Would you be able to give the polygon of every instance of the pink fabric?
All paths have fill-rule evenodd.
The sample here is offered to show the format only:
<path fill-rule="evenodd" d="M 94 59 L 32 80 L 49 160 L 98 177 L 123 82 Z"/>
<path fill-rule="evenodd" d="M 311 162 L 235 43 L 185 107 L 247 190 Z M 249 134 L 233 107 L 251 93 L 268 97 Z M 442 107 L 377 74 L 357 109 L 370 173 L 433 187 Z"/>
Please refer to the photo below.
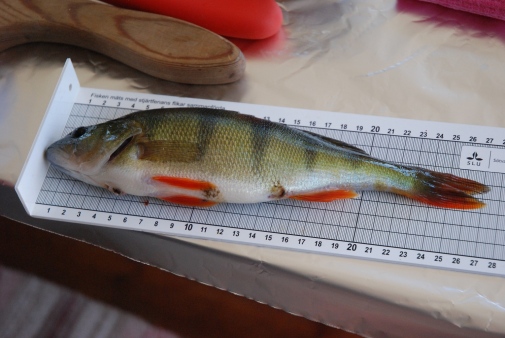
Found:
<path fill-rule="evenodd" d="M 421 0 L 424 1 L 429 2 L 441 5 L 447 7 L 455 9 L 469 12 L 499 19 L 505 20 L 505 0 Z"/>

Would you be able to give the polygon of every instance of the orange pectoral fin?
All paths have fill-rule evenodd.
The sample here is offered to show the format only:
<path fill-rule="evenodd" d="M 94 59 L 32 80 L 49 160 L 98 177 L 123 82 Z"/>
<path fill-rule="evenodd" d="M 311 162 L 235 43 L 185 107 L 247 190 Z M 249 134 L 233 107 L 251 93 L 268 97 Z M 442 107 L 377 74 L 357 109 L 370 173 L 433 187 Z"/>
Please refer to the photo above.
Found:
<path fill-rule="evenodd" d="M 161 182 L 165 183 L 172 186 L 190 190 L 202 190 L 202 191 L 215 189 L 216 187 L 215 185 L 209 182 L 197 180 L 186 178 L 175 177 L 163 176 L 155 176 L 151 179 Z"/>
<path fill-rule="evenodd" d="M 327 190 L 329 191 L 324 191 L 306 194 L 303 194 L 291 196 L 289 198 L 297 200 L 316 202 L 330 202 L 339 199 L 345 199 L 357 197 L 359 195 L 355 191 L 347 190 Z"/>
<path fill-rule="evenodd" d="M 174 195 L 176 196 L 161 197 L 157 197 L 159 198 L 166 201 L 177 204 L 194 207 L 210 207 L 218 203 L 216 202 L 215 202 L 195 197 L 182 195 Z"/>

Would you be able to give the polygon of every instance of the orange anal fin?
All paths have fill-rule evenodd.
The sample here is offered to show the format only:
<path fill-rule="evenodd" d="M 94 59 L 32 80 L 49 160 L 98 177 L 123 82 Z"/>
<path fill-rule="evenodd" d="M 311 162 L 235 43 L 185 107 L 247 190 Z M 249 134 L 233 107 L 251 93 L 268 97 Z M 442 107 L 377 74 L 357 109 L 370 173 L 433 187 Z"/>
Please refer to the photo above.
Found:
<path fill-rule="evenodd" d="M 210 207 L 218 203 L 216 202 L 215 202 L 196 197 L 181 195 L 173 195 L 175 196 L 161 197 L 157 197 L 159 198 L 166 201 L 177 204 L 194 207 Z"/>
<path fill-rule="evenodd" d="M 306 194 L 302 194 L 291 196 L 289 198 L 297 200 L 317 202 L 330 202 L 339 199 L 345 199 L 357 197 L 359 195 L 355 191 L 347 190 L 327 190 L 329 191 L 324 191 Z"/>
<path fill-rule="evenodd" d="M 172 186 L 190 190 L 201 190 L 203 191 L 216 189 L 215 185 L 209 182 L 204 181 L 178 177 L 160 176 L 153 176 L 152 179 Z"/>

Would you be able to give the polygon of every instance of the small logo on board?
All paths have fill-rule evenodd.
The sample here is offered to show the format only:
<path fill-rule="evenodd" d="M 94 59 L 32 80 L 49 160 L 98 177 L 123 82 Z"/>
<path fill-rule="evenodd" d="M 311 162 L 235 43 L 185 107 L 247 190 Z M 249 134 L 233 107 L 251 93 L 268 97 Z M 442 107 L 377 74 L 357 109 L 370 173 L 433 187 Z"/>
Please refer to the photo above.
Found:
<path fill-rule="evenodd" d="M 477 152 L 473 152 L 471 156 L 467 157 L 467 165 L 470 166 L 479 166 L 481 165 L 481 161 L 483 161 L 483 158 L 479 157 L 478 153 Z"/>

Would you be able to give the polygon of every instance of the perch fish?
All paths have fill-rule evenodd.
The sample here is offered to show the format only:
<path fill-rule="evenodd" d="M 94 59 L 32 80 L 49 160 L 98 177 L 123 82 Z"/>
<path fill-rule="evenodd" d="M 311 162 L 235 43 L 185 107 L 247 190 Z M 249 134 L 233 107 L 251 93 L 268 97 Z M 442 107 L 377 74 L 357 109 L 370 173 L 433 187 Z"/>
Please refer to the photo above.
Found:
<path fill-rule="evenodd" d="M 459 209 L 476 209 L 486 205 L 472 195 L 488 192 L 490 188 L 476 181 L 412 166 L 401 165 L 371 157 L 361 149 L 340 141 L 280 124 L 231 111 L 200 108 L 171 108 L 136 112 L 114 120 L 92 126 L 80 127 L 47 148 L 46 156 L 50 163 L 68 175 L 90 184 L 106 188 L 116 194 L 128 194 L 154 197 L 174 203 L 190 206 L 207 207 L 220 203 L 255 203 L 289 198 L 298 200 L 323 202 L 356 197 L 357 191 L 376 190 L 398 194 L 432 206 Z"/>

